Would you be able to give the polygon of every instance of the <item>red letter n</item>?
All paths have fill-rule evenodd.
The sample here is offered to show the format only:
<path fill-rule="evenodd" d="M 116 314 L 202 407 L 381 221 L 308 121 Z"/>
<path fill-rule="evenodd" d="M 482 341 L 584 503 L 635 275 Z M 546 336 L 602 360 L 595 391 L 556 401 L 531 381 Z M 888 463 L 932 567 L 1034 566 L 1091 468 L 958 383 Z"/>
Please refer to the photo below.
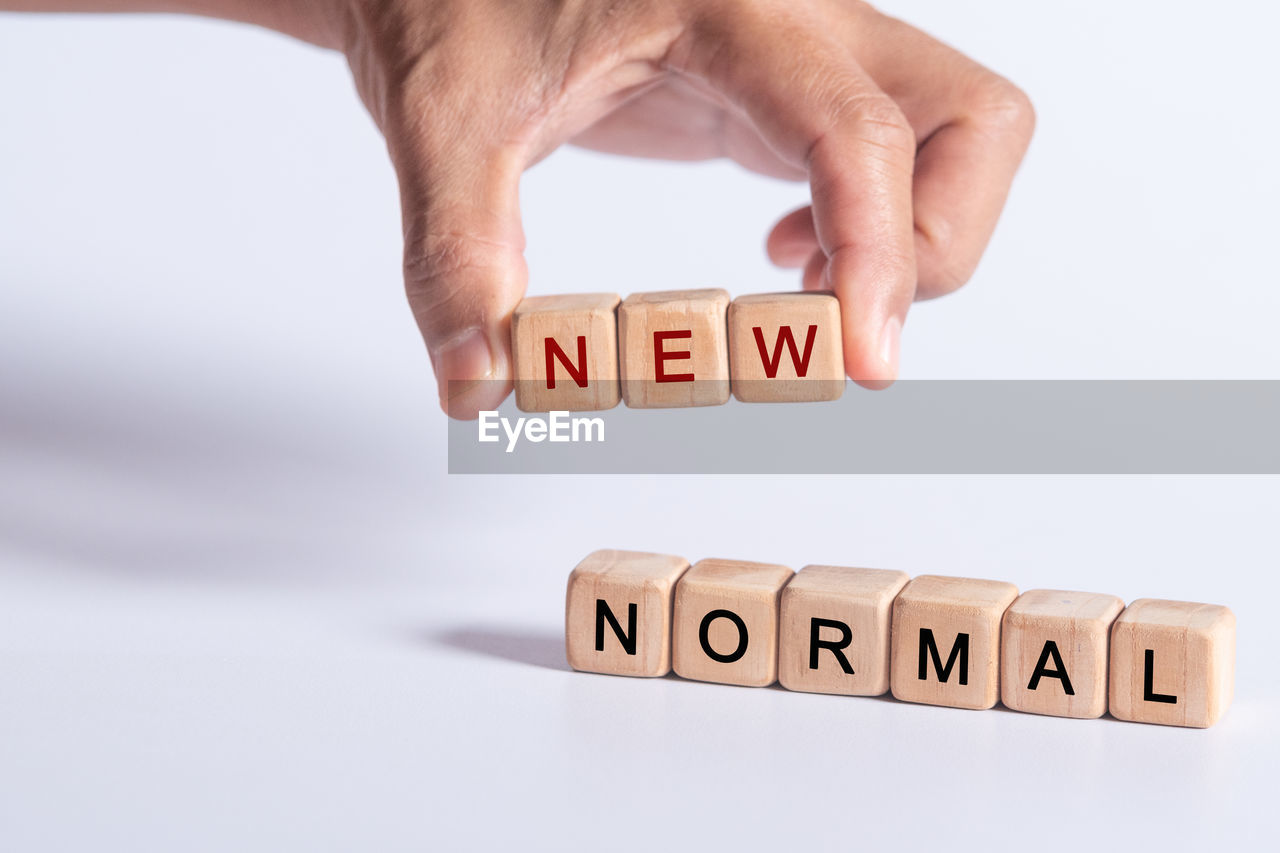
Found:
<path fill-rule="evenodd" d="M 587 367 L 587 348 L 585 336 L 579 335 L 577 339 L 578 363 L 575 367 L 566 354 L 552 337 L 546 337 L 544 341 L 544 347 L 546 362 L 546 377 L 548 389 L 555 389 L 556 385 L 555 374 L 555 358 L 558 358 L 571 377 L 580 388 L 586 388 L 588 384 Z"/>
<path fill-rule="evenodd" d="M 809 325 L 802 356 L 799 352 L 790 325 L 784 325 L 779 328 L 778 335 L 772 355 L 769 354 L 761 327 L 753 327 L 754 335 L 767 378 L 776 378 L 782 353 L 783 342 L 789 350 L 798 377 L 802 378 L 806 376 L 809 362 L 815 340 L 817 325 Z"/>

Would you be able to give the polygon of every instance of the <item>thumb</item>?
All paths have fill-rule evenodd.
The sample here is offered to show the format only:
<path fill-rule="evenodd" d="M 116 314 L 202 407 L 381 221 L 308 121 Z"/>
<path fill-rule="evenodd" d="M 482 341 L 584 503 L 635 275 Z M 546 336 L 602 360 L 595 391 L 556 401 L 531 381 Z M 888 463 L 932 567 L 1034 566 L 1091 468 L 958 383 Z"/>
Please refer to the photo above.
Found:
<path fill-rule="evenodd" d="M 472 419 L 482 410 L 495 409 L 511 391 L 510 317 L 526 288 L 528 273 L 523 255 L 524 237 L 519 214 L 518 185 L 523 168 L 518 156 L 509 151 L 481 157 L 470 151 L 431 157 L 415 145 L 391 151 L 400 183 L 404 234 L 404 275 L 408 300 L 431 357 L 443 410 L 453 418 Z"/>

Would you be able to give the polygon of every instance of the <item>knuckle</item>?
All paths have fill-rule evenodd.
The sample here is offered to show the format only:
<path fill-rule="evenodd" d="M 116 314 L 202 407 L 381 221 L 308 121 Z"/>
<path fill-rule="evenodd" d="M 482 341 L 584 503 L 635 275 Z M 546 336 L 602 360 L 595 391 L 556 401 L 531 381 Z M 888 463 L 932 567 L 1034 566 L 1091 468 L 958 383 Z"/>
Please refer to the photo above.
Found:
<path fill-rule="evenodd" d="M 969 241 L 956 233 L 953 223 L 940 216 L 921 218 L 917 216 L 916 227 L 920 274 L 917 290 L 917 299 L 928 299 L 950 294 L 968 283 L 976 270 L 982 250 L 975 251 Z"/>
<path fill-rule="evenodd" d="M 969 282 L 972 277 L 973 269 L 969 264 L 958 264 L 954 262 L 945 262 L 929 279 L 920 283 L 919 292 L 919 298 L 928 299 L 948 295 L 958 290 Z"/>
<path fill-rule="evenodd" d="M 467 282 L 500 274 L 510 260 L 512 250 L 503 245 L 465 234 L 453 232 L 422 231 L 406 237 L 403 269 L 407 296 L 415 311 L 434 312 L 450 302 L 466 297 L 468 289 Z"/>
<path fill-rule="evenodd" d="M 932 242 L 929 248 L 929 253 L 933 260 L 927 267 L 918 284 L 917 299 L 930 299 L 950 294 L 958 290 L 970 281 L 976 269 L 977 260 L 953 250 L 949 240 L 943 238 L 941 242 Z"/>
<path fill-rule="evenodd" d="M 865 142 L 899 157 L 914 158 L 917 142 L 914 131 L 898 104 L 886 95 L 874 95 L 857 98 L 851 105 L 859 137 Z"/>
<path fill-rule="evenodd" d="M 1035 109 L 1029 96 L 1020 88 L 1006 79 L 994 74 L 986 74 L 971 90 L 968 98 L 971 112 L 987 127 L 997 131 L 1010 132 L 1021 138 L 1029 139 L 1033 133 L 1036 121 Z"/>
<path fill-rule="evenodd" d="M 806 155 L 806 162 L 812 162 L 819 151 L 833 139 L 833 129 L 841 127 L 841 134 L 866 149 L 867 157 L 882 162 L 889 171 L 910 173 L 913 168 L 917 142 L 914 131 L 899 106 L 889 96 L 882 94 L 853 93 L 838 102 L 830 115 L 829 124 L 816 135 Z"/>

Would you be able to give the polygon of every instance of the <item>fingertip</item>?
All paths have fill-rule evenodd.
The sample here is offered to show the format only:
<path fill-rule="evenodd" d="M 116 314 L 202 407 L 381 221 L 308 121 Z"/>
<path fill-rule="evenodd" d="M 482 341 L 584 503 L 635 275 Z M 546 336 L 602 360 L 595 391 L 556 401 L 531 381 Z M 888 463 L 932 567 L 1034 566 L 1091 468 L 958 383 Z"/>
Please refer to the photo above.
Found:
<path fill-rule="evenodd" d="M 785 268 L 798 268 L 804 265 L 818 245 L 812 217 L 812 209 L 806 206 L 787 214 L 775 224 L 766 240 L 766 252 L 774 264 Z"/>
<path fill-rule="evenodd" d="M 802 286 L 805 291 L 826 290 L 831 289 L 825 279 L 827 265 L 827 256 L 820 249 L 812 253 L 805 265 L 802 277 Z"/>
<path fill-rule="evenodd" d="M 873 391 L 879 391 L 886 390 L 895 383 L 896 379 L 878 380 L 863 379 L 865 380 L 854 380 L 859 386 Z"/>
<path fill-rule="evenodd" d="M 812 253 L 813 246 L 800 243 L 775 243 L 771 242 L 767 248 L 769 258 L 778 267 L 789 269 L 801 268 L 806 264 Z"/>
<path fill-rule="evenodd" d="M 849 376 L 860 386 L 873 390 L 884 390 L 894 384 L 898 377 L 899 369 L 899 353 L 902 322 L 897 316 L 891 316 L 884 324 L 877 337 L 866 341 L 863 346 L 855 346 L 852 352 L 846 350 L 846 366 Z"/>
<path fill-rule="evenodd" d="M 896 315 L 891 315 L 886 321 L 882 329 L 879 341 L 879 355 L 880 361 L 884 368 L 896 378 L 899 368 L 900 345 L 902 328 L 902 319 Z"/>
<path fill-rule="evenodd" d="M 827 278 L 830 288 L 840 299 L 846 372 L 851 379 L 865 387 L 875 389 L 886 388 L 896 380 L 899 371 L 901 336 L 913 293 L 914 265 L 911 258 L 885 266 L 877 266 L 874 259 L 853 251 L 839 251 L 828 261 Z"/>
<path fill-rule="evenodd" d="M 452 381 L 448 383 L 449 393 L 442 393 L 440 401 L 441 408 L 450 418 L 460 420 L 476 420 L 481 412 L 496 410 L 512 391 L 512 383 L 509 378 L 504 380 L 496 379 L 482 379 L 469 382 L 463 381 Z"/>
<path fill-rule="evenodd" d="M 872 390 L 883 390 L 893 385 L 897 378 L 896 366 L 886 365 L 877 359 L 867 359 L 856 353 L 852 355 L 846 353 L 846 370 L 848 375 L 854 382 L 862 387 Z"/>
<path fill-rule="evenodd" d="M 496 409 L 509 394 L 512 388 L 508 367 L 507 348 L 500 341 L 495 345 L 494 336 L 484 329 L 474 328 L 461 332 L 432 351 L 432 360 L 437 380 L 440 405 L 450 417 L 460 419 L 475 419 L 481 411 Z"/>
<path fill-rule="evenodd" d="M 858 311 L 847 308 L 842 303 L 843 321 L 845 328 L 845 340 L 844 355 L 847 375 L 860 386 L 873 390 L 882 390 L 892 385 L 899 376 L 901 334 L 903 326 L 902 318 L 896 314 L 891 314 L 879 325 L 867 315 L 860 316 Z"/>

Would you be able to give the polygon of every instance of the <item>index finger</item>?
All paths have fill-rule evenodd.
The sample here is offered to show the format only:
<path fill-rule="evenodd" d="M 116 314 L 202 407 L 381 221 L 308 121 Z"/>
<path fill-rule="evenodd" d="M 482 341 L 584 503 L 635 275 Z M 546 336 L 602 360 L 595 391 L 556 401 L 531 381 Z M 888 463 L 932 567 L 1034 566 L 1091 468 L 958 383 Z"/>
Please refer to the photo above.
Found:
<path fill-rule="evenodd" d="M 743 111 L 781 159 L 808 170 L 817 238 L 826 258 L 825 283 L 840 299 L 846 373 L 869 388 L 887 385 L 897 376 L 899 335 L 917 286 L 911 187 L 916 142 L 914 133 L 897 105 L 881 91 L 841 44 L 813 13 L 781 6 L 773 9 L 747 4 L 734 7 L 734 15 L 712 14 L 699 19 L 669 57 L 673 69 L 704 79 Z"/>

